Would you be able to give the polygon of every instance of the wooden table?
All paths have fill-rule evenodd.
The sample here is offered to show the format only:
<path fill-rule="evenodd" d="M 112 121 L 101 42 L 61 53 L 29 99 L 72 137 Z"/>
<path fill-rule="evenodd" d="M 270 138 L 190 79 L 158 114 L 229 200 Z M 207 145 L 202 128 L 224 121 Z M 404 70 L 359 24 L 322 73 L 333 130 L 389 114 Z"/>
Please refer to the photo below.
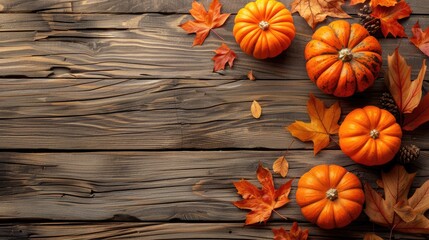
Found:
<path fill-rule="evenodd" d="M 311 92 L 329 104 L 339 100 L 343 110 L 343 116 L 354 108 L 376 103 L 385 89 L 382 78 L 367 92 L 343 100 L 321 93 L 306 74 L 303 50 L 313 31 L 299 15 L 294 14 L 297 36 L 288 50 L 275 59 L 256 60 L 241 52 L 232 35 L 234 15 L 248 0 L 223 1 L 223 12 L 233 13 L 225 25 L 217 31 L 238 55 L 234 67 L 218 73 L 212 73 L 214 51 L 222 42 L 212 34 L 202 46 L 191 47 L 194 35 L 187 35 L 178 25 L 191 18 L 188 12 L 193 0 L 0 0 L 0 74 L 1 78 L 0 89 L 0 237 L 4 239 L 273 239 L 271 228 L 290 228 L 293 221 L 310 230 L 311 239 L 362 239 L 364 232 L 375 232 L 387 239 L 389 230 L 370 223 L 364 213 L 349 227 L 333 231 L 322 230 L 304 220 L 294 199 L 298 178 L 314 165 L 326 163 L 342 165 L 365 180 L 373 182 L 379 175 L 379 169 L 359 166 L 346 157 L 334 143 L 314 157 L 311 144 L 295 141 L 286 154 L 291 167 L 287 180 L 275 175 L 277 186 L 294 177 L 292 202 L 278 211 L 290 219 L 286 221 L 276 215 L 265 225 L 243 227 L 246 211 L 237 209 L 231 202 L 240 199 L 232 183 L 244 178 L 256 183 L 255 171 L 260 161 L 267 167 L 287 149 L 294 138 L 283 128 L 296 120 L 308 121 L 306 103 Z M 429 176 L 429 133 L 427 124 L 417 131 L 403 135 L 404 142 L 419 145 L 423 155 L 409 167 L 419 172 L 412 188 L 420 186 Z M 413 68 L 414 78 L 425 56 L 406 39 L 388 39 L 381 40 L 385 69 L 387 56 L 397 47 Z M 417 19 L 424 28 L 429 25 L 429 5 L 420 0 L 408 0 L 414 12 L 410 18 L 402 22 L 408 34 Z M 249 107 L 254 99 L 264 107 L 261 119 L 252 118 Z M 395 239 L 429 239 L 423 236 L 394 233 Z M 248 81 L 245 74 L 252 69 L 257 81 Z M 357 8 L 346 5 L 344 9 L 355 17 Z M 282 0 L 289 7 L 292 0 Z"/>

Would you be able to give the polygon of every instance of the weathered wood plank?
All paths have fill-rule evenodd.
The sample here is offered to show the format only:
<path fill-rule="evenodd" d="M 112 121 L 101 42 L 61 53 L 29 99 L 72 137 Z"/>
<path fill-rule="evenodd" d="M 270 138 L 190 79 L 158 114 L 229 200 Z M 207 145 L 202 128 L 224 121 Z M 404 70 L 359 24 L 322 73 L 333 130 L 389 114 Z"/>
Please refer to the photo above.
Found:
<path fill-rule="evenodd" d="M 132 15 L 94 14 L 0 14 L 2 24 L 0 30 L 6 33 L 0 35 L 0 77 L 38 77 L 61 78 L 128 78 L 151 79 L 157 78 L 204 79 L 244 79 L 247 72 L 252 68 L 258 79 L 308 79 L 303 54 L 305 46 L 310 39 L 313 32 L 300 17 L 295 17 L 297 36 L 288 50 L 275 59 L 265 60 L 256 60 L 242 52 L 232 36 L 233 18 L 229 19 L 225 27 L 217 30 L 225 38 L 225 42 L 239 55 L 233 68 L 219 73 L 212 73 L 214 50 L 219 47 L 221 42 L 212 34 L 202 46 L 191 47 L 194 35 L 187 35 L 178 25 L 190 18 L 186 15 L 170 15 L 154 14 Z M 383 47 L 384 66 L 386 67 L 387 55 L 392 53 L 398 45 L 401 53 L 413 67 L 412 74 L 417 76 L 424 55 L 406 39 L 401 40 L 388 38 L 380 40 Z M 429 16 L 414 16 L 403 22 L 409 34 L 412 26 L 418 19 L 423 26 L 429 25 Z M 429 79 L 429 73 L 425 78 Z"/>
<path fill-rule="evenodd" d="M 252 148 L 286 149 L 294 138 L 283 128 L 296 120 L 309 121 L 306 106 L 309 93 L 314 93 L 331 105 L 336 99 L 321 93 L 310 80 L 284 81 L 215 80 L 211 81 L 191 80 L 173 80 L 163 79 L 147 81 L 135 80 L 100 80 L 54 79 L 48 80 L 32 79 L 2 79 L 0 91 L 0 149 L 32 149 L 36 148 L 55 149 L 201 149 Z M 377 105 L 384 87 L 384 82 L 380 78 L 376 85 L 365 93 L 346 99 L 339 99 L 343 112 L 343 117 L 353 109 L 370 104 Z M 423 149 L 429 149 L 429 136 L 428 125 L 424 125 L 420 130 L 404 134 L 404 141 L 418 145 Z M 261 119 L 252 118 L 249 110 L 252 100 L 258 100 L 264 110 Z M 312 148 L 312 143 L 302 143 L 296 140 L 291 148 Z M 338 148 L 335 144 L 331 144 L 330 148 Z"/>
<path fill-rule="evenodd" d="M 242 239 L 260 239 L 273 240 L 272 228 L 277 229 L 281 227 L 289 231 L 292 225 L 290 222 L 274 223 L 270 223 L 265 225 L 246 227 L 239 223 L 163 223 L 161 222 L 141 223 L 119 222 L 115 223 L 73 222 L 65 222 L 63 223 L 18 223 L 0 224 L 0 237 L 9 239 L 24 238 L 54 240 L 70 239 L 75 240 L 98 239 L 143 239 L 158 240 L 173 239 L 217 239 L 221 240 Z M 374 232 L 385 239 L 389 239 L 389 232 L 385 229 L 378 227 L 356 225 L 355 224 L 343 229 L 331 230 L 323 230 L 313 225 L 305 223 L 300 223 L 300 227 L 309 230 L 310 239 L 315 240 L 317 239 L 322 240 L 343 239 L 346 235 L 348 240 L 359 240 L 363 239 L 364 234 L 368 232 Z M 394 233 L 391 239 L 429 239 L 424 236 Z"/>
<path fill-rule="evenodd" d="M 34 12 L 38 11 L 43 12 L 56 12 L 79 13 L 144 13 L 151 12 L 174 13 L 188 13 L 193 0 L 183 0 L 179 1 L 175 0 L 162 1 L 154 0 L 98 0 L 94 1 L 76 0 L 35 0 L 31 1 L 21 0 L 0 0 L 0 11 L 5 12 Z M 249 1 L 247 0 L 236 0 L 232 1 L 220 1 L 223 5 L 223 12 L 235 13 Z M 413 10 L 413 14 L 426 14 L 429 12 L 429 8 L 425 4 L 421 4 L 421 0 L 407 0 Z M 344 5 L 344 10 L 351 14 L 356 12 L 360 5 L 354 7 L 349 5 L 347 0 L 347 4 Z M 280 0 L 286 5 L 289 10 L 292 0 Z M 208 7 L 211 0 L 202 0 L 201 3 Z"/>
<path fill-rule="evenodd" d="M 7 220 L 15 219 L 24 220 L 38 219 L 80 221 L 108 220 L 129 221 L 215 221 L 219 222 L 232 221 L 243 222 L 247 212 L 234 207 L 231 202 L 240 199 L 232 183 L 243 178 L 257 184 L 255 173 L 259 162 L 268 167 L 283 151 L 164 151 L 162 152 L 100 152 L 78 153 L 24 153 L 2 152 L 0 156 L 0 219 Z M 338 150 L 325 150 L 314 158 L 312 150 L 305 151 L 288 151 L 287 156 L 290 166 L 288 179 L 295 179 L 290 196 L 292 200 L 287 206 L 277 210 L 284 216 L 296 221 L 305 221 L 294 199 L 299 177 L 313 166 L 319 164 L 337 164 L 345 167 L 350 171 L 358 175 L 363 182 L 375 183 L 379 173 L 376 168 L 366 168 L 354 163 Z M 418 170 L 413 188 L 418 187 L 429 178 L 429 152 L 424 151 L 418 161 L 413 162 L 411 169 Z M 372 225 L 368 222 L 367 217 L 363 215 L 356 221 L 368 227 Z M 275 175 L 277 186 L 287 181 Z M 275 213 L 273 220 L 282 220 Z"/>

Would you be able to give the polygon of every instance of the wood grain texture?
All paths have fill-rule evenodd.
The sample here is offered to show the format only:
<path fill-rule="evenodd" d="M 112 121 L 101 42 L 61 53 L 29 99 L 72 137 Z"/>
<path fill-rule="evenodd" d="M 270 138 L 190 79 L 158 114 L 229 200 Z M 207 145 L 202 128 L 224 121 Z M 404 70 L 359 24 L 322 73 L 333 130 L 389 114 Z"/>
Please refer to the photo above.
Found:
<path fill-rule="evenodd" d="M 1 14 L 0 41 L 0 77 L 65 78 L 125 78 L 148 79 L 172 78 L 177 79 L 243 79 L 251 68 L 258 80 L 267 79 L 308 79 L 303 54 L 305 46 L 314 32 L 298 15 L 294 17 L 297 30 L 297 35 L 290 48 L 276 58 L 267 60 L 256 60 L 242 52 L 232 36 L 233 16 L 228 20 L 226 25 L 216 31 L 225 38 L 225 43 L 239 55 L 233 68 L 217 73 L 212 72 L 214 51 L 223 42 L 211 34 L 202 46 L 191 47 L 195 34 L 187 34 L 177 25 L 191 19 L 188 15 L 166 15 L 153 13 L 139 15 L 125 14 L 41 14 Z M 406 39 L 401 40 L 389 38 L 380 40 L 383 48 L 384 69 L 387 65 L 387 55 L 393 53 L 395 48 L 399 46 L 400 52 L 413 67 L 412 72 L 415 77 L 425 55 Z M 417 19 L 423 27 L 429 25 L 429 18 L 425 16 L 414 16 L 403 22 L 408 34 Z M 424 78 L 429 79 L 429 74 Z"/>
<path fill-rule="evenodd" d="M 58 240 L 68 239 L 73 240 L 100 239 L 141 239 L 154 240 L 177 239 L 219 239 L 217 240 L 246 239 L 273 240 L 272 228 L 277 229 L 281 227 L 289 231 L 292 224 L 290 222 L 274 223 L 270 223 L 265 225 L 246 227 L 239 223 L 169 223 L 157 222 L 141 223 L 119 222 L 115 223 L 73 222 L 63 222 L 61 223 L 32 223 L 0 224 L 0 237 L 10 239 L 24 239 L 28 238 L 35 239 Z M 308 223 L 300 223 L 301 227 L 309 230 L 311 240 L 322 240 L 343 239 L 346 235 L 348 240 L 361 240 L 366 232 L 373 232 L 386 239 L 390 236 L 387 230 L 376 226 L 372 227 L 357 225 L 353 225 L 346 228 L 333 231 L 322 230 Z M 411 240 L 424 239 L 428 239 L 428 237 L 416 235 L 408 235 L 393 233 L 393 239 L 406 239 Z"/>
<path fill-rule="evenodd" d="M 235 221 L 243 224 L 247 211 L 236 208 L 231 203 L 240 199 L 232 182 L 246 179 L 259 186 L 256 180 L 256 171 L 259 162 L 270 169 L 274 160 L 281 155 L 283 151 L 174 151 L 154 152 L 99 152 L 77 153 L 26 153 L 2 152 L 0 160 L 0 219 L 9 221 L 32 219 L 62 221 L 94 221 L 99 220 L 122 221 L 169 221 L 226 222 Z M 277 211 L 281 214 L 293 221 L 305 221 L 295 200 L 295 194 L 299 177 L 315 165 L 322 164 L 335 164 L 343 166 L 360 177 L 361 181 L 374 184 L 379 175 L 377 168 L 366 168 L 354 163 L 339 150 L 325 150 L 315 157 L 312 151 L 289 151 L 286 156 L 291 166 L 286 180 L 274 174 L 277 187 L 289 179 L 294 179 L 290 196 L 291 202 Z M 423 184 L 429 177 L 428 151 L 423 151 L 421 157 L 410 166 L 411 171 L 418 171 L 411 188 L 416 188 Z M 371 224 L 363 213 L 356 221 L 368 228 Z M 283 220 L 274 213 L 272 219 L 276 221 Z"/>
<path fill-rule="evenodd" d="M 161 1 L 151 0 L 94 0 L 90 1 L 84 0 L 35 0 L 31 1 L 23 0 L 0 0 L 0 11 L 5 12 L 50 12 L 73 13 L 145 13 L 150 12 L 173 13 L 188 13 L 193 0 L 182 0 L 178 1 L 174 0 Z M 235 13 L 246 4 L 251 1 L 247 0 L 221 1 L 220 1 L 223 5 L 222 11 L 230 13 Z M 422 0 L 407 0 L 413 10 L 413 14 L 427 14 L 429 10 L 428 6 L 424 4 L 419 4 Z M 354 14 L 361 5 L 353 6 L 349 6 L 348 2 L 343 5 L 343 9 L 350 14 Z M 207 8 L 212 0 L 200 0 L 201 3 Z M 290 5 L 293 0 L 281 0 L 290 10 Z"/>
<path fill-rule="evenodd" d="M 284 128 L 296 120 L 309 121 L 306 106 L 310 92 L 326 101 L 326 105 L 332 105 L 337 99 L 321 93 L 310 80 L 286 81 L 215 80 L 211 81 L 191 80 L 173 80 L 163 79 L 147 81 L 135 80 L 111 80 L 89 79 L 85 80 L 67 79 L 3 79 L 0 91 L 0 149 L 105 149 L 139 150 L 146 149 L 187 149 L 264 148 L 285 150 L 294 139 Z M 353 109 L 371 104 L 378 105 L 378 100 L 384 87 L 383 81 L 379 79 L 376 85 L 365 93 L 346 99 L 339 99 L 342 109 L 342 118 Z M 424 149 L 429 149 L 429 140 L 428 124 L 413 132 L 404 134 L 403 142 L 412 143 Z M 263 116 L 259 119 L 255 119 L 251 116 L 250 107 L 253 100 L 257 100 L 263 108 Z M 295 141 L 291 149 L 312 149 L 313 144 Z M 339 149 L 333 142 L 329 147 Z"/>

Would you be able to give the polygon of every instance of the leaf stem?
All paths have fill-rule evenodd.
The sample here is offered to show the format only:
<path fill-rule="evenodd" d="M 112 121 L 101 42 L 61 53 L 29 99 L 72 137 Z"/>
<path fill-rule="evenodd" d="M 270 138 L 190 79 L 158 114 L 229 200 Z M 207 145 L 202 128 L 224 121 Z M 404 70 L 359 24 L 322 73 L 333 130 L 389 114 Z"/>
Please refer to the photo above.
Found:
<path fill-rule="evenodd" d="M 282 215 L 274 209 L 272 211 L 285 220 L 289 220 L 287 218 Z"/>
<path fill-rule="evenodd" d="M 211 33 L 212 31 L 217 37 L 223 41 L 225 41 L 224 38 L 223 38 L 213 29 L 211 29 Z"/>
<path fill-rule="evenodd" d="M 339 145 L 339 143 L 331 136 L 333 135 L 329 135 L 330 140 L 336 144 L 337 144 L 338 147 Z"/>

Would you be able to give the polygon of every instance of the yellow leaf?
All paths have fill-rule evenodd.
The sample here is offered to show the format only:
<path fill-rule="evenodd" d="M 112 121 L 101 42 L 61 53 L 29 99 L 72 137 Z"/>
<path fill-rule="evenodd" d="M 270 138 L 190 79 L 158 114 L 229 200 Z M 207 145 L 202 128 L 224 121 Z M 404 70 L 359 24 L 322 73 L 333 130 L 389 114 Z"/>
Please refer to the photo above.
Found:
<path fill-rule="evenodd" d="M 340 117 L 341 113 L 341 109 L 338 102 L 337 102 L 330 107 L 326 108 L 323 102 L 310 94 L 310 98 L 307 104 L 307 108 L 311 121 L 310 123 L 306 123 L 301 121 L 296 121 L 287 127 L 287 129 L 293 136 L 298 138 L 302 141 L 313 141 L 314 145 L 314 156 L 322 149 L 328 146 L 330 142 L 330 135 L 338 133 L 339 128 L 338 121 Z"/>
<path fill-rule="evenodd" d="M 286 160 L 285 156 L 280 156 L 273 164 L 273 170 L 275 173 L 279 173 L 282 177 L 286 177 L 287 173 L 288 173 L 289 165 L 288 161 Z"/>
<path fill-rule="evenodd" d="M 262 113 L 262 109 L 259 103 L 255 100 L 254 100 L 251 106 L 251 111 L 252 115 L 254 118 L 259 119 Z"/>

